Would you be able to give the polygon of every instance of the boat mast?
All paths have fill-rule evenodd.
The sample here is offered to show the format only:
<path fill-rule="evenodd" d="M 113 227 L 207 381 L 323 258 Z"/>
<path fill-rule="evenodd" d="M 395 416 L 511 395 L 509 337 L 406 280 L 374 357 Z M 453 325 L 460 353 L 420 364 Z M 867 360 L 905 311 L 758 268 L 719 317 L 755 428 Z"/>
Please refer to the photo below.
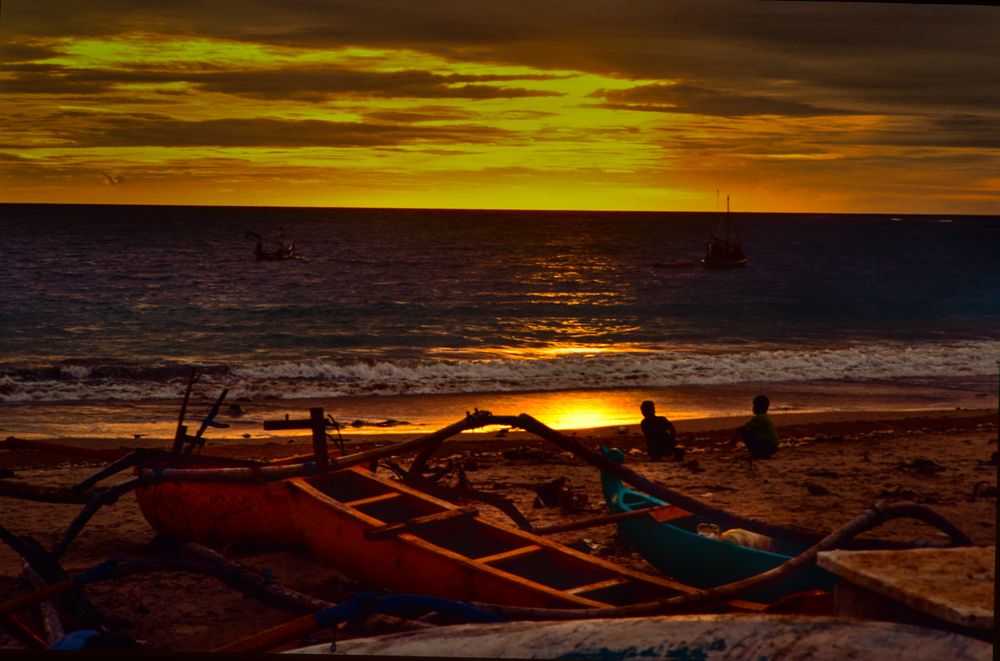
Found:
<path fill-rule="evenodd" d="M 727 207 L 725 221 L 725 233 L 726 241 L 728 244 L 730 237 L 730 197 L 727 193 Z"/>

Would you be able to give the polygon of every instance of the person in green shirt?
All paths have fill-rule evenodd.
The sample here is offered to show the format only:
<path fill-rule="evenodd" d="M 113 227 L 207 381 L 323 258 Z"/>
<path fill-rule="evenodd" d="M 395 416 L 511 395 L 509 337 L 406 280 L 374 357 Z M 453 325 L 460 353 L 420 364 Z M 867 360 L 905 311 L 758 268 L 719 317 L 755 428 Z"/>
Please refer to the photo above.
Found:
<path fill-rule="evenodd" d="M 736 444 L 741 438 L 751 455 L 750 460 L 757 459 L 764 459 L 770 457 L 778 450 L 779 440 L 774 422 L 767 414 L 770 402 L 768 397 L 764 395 L 758 395 L 754 399 L 752 404 L 754 416 L 742 426 L 736 430 L 729 443 Z"/>

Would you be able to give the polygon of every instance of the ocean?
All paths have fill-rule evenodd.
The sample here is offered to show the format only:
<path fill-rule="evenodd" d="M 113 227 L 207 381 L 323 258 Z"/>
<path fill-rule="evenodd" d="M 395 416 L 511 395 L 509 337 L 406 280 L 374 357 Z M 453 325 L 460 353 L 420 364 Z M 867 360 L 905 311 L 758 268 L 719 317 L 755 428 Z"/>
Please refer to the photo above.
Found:
<path fill-rule="evenodd" d="M 232 432 L 258 435 L 262 418 L 301 413 L 318 402 L 354 433 L 430 431 L 477 407 L 502 414 L 529 413 L 556 427 L 634 424 L 640 400 L 652 397 L 671 418 L 743 415 L 757 392 L 771 394 L 774 411 L 813 411 L 995 407 L 1000 349 L 1000 217 L 734 213 L 729 224 L 750 257 L 747 268 L 728 270 L 655 266 L 699 259 L 710 231 L 721 232 L 720 214 L 49 205 L 0 205 L 0 437 L 170 437 L 192 367 L 199 373 L 190 417 L 195 420 L 225 387 Z M 266 237 L 294 236 L 298 260 L 256 261 L 251 231 Z"/>

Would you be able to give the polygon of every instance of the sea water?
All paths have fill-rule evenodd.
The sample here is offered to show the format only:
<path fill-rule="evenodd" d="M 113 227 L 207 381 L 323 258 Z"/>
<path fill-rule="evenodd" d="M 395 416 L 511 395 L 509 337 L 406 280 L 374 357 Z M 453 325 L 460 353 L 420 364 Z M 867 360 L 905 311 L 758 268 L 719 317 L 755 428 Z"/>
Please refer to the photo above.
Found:
<path fill-rule="evenodd" d="M 717 214 L 47 205 L 0 205 L 0 436 L 123 436 L 157 434 L 169 437 L 192 367 L 199 373 L 194 396 L 200 407 L 228 388 L 227 404 L 239 404 L 247 427 L 270 415 L 320 404 L 358 430 L 422 431 L 453 421 L 475 406 L 508 415 L 527 412 L 557 427 L 623 424 L 638 419 L 638 401 L 651 397 L 672 417 L 743 414 L 758 390 L 772 394 L 775 410 L 994 407 L 1000 340 L 1000 217 L 785 214 L 732 214 L 729 227 L 750 258 L 746 269 L 716 270 L 675 264 L 698 260 L 711 233 L 725 232 Z M 294 238 L 298 259 L 277 262 L 256 261 L 251 233 Z"/>

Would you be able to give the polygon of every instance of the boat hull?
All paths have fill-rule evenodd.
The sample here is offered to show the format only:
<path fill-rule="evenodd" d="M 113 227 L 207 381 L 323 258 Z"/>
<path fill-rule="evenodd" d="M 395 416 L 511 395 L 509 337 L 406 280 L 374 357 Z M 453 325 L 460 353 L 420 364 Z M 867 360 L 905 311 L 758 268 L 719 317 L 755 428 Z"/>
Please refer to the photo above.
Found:
<path fill-rule="evenodd" d="M 302 537 L 291 516 L 289 493 L 284 483 L 253 484 L 172 482 L 165 482 L 136 489 L 136 498 L 143 515 L 156 532 L 176 539 L 213 545 L 231 543 L 243 543 L 270 548 L 295 548 L 301 546 Z"/>
<path fill-rule="evenodd" d="M 744 267 L 748 265 L 748 259 L 744 257 L 744 258 L 732 260 L 714 260 L 706 258 L 702 258 L 701 263 L 704 268 L 717 269 L 728 269 Z"/>
<path fill-rule="evenodd" d="M 367 540 L 365 531 L 417 517 L 455 512 L 456 506 L 357 467 L 322 477 L 290 480 L 293 516 L 311 552 L 335 567 L 370 584 L 384 586 L 398 592 L 426 594 L 445 598 L 534 607 L 590 607 L 635 603 L 693 591 L 685 585 L 629 571 L 535 535 L 503 526 L 478 515 L 455 519 L 444 524 L 375 541 Z"/>
<path fill-rule="evenodd" d="M 583 608 L 641 603 L 696 592 L 693 588 L 668 579 L 634 572 L 523 531 L 504 526 L 479 515 L 474 509 L 461 508 L 358 467 L 313 476 L 288 478 L 268 483 L 213 482 L 203 479 L 187 482 L 166 482 L 138 489 L 137 498 L 144 515 L 156 531 L 181 539 L 216 544 L 243 542 L 274 548 L 303 546 L 321 561 L 369 585 L 388 588 L 398 593 L 417 593 L 451 599 L 534 607 Z M 711 607 L 711 611 L 761 610 L 764 606 L 742 600 Z"/>
<path fill-rule="evenodd" d="M 777 541 L 778 548 L 770 551 L 743 546 L 697 533 L 697 525 L 713 523 L 688 512 L 664 521 L 658 520 L 667 503 L 627 488 L 614 476 L 602 473 L 602 488 L 611 513 L 631 512 L 640 509 L 650 509 L 650 514 L 619 522 L 618 527 L 623 538 L 657 569 L 679 582 L 700 588 L 710 588 L 751 577 L 777 567 L 807 548 L 805 544 Z M 747 593 L 745 597 L 754 601 L 772 602 L 795 593 L 818 589 L 829 590 L 838 582 L 835 576 L 815 566 L 811 566 L 758 590 Z"/>
<path fill-rule="evenodd" d="M 443 626 L 429 630 L 337 642 L 337 655 L 390 656 L 394 658 L 418 658 L 429 656 L 439 658 L 642 659 L 929 659 L 987 660 L 993 657 L 990 643 L 952 633 L 908 625 L 837 618 L 731 614 L 724 615 L 605 619 L 563 622 L 524 622 Z M 292 650 L 286 653 L 330 654 L 328 643 Z"/>

